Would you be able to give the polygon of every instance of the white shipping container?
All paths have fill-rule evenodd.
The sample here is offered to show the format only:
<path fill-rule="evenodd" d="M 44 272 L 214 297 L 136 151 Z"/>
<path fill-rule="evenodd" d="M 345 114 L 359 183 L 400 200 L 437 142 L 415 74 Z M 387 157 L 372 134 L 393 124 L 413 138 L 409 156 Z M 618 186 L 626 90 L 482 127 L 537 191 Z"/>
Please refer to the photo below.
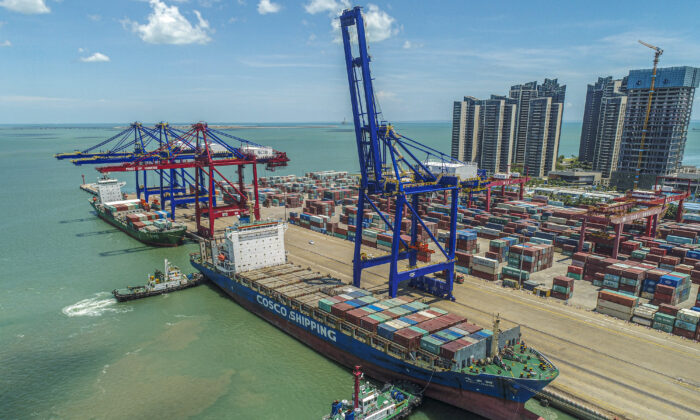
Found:
<path fill-rule="evenodd" d="M 689 323 L 694 324 L 698 324 L 700 321 L 700 312 L 699 312 L 684 308 L 679 310 L 677 314 L 677 318 Z"/>
<path fill-rule="evenodd" d="M 638 324 L 644 325 L 650 327 L 652 326 L 653 320 L 646 318 L 640 317 L 636 315 L 632 317 L 631 321 Z"/>
<path fill-rule="evenodd" d="M 486 257 L 474 256 L 472 259 L 473 264 L 478 265 L 490 267 L 497 267 L 498 263 L 498 261 L 493 259 L 487 258 Z"/>
<path fill-rule="evenodd" d="M 626 306 L 613 302 L 600 299 L 599 299 L 597 303 L 597 307 L 602 307 L 625 313 L 632 314 L 634 309 L 635 308 Z"/>
<path fill-rule="evenodd" d="M 596 312 L 597 312 L 611 316 L 620 319 L 627 321 L 631 319 L 631 313 L 628 313 L 617 311 L 613 309 L 598 306 L 597 308 L 596 306 Z"/>
<path fill-rule="evenodd" d="M 437 316 L 426 311 L 419 311 L 418 314 L 419 314 L 426 317 L 430 318 L 434 318 Z"/>

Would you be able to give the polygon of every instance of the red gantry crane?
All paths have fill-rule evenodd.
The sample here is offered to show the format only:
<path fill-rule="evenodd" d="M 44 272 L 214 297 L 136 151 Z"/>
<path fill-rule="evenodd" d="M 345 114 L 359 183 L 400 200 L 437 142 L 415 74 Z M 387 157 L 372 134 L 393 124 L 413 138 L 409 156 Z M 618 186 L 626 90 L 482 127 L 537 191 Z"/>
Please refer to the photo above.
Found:
<path fill-rule="evenodd" d="M 646 236 L 655 237 L 657 228 L 659 215 L 665 213 L 669 203 L 678 202 L 679 211 L 675 219 L 679 220 L 684 201 L 690 196 L 689 191 L 670 191 L 664 192 L 659 189 L 648 193 L 628 192 L 625 197 L 618 199 L 612 203 L 590 208 L 587 213 L 581 215 L 581 223 L 578 251 L 582 252 L 586 234 L 587 222 L 608 226 L 613 224 L 614 234 L 612 246 L 612 257 L 617 259 L 622 232 L 624 225 L 642 219 L 646 219 Z"/>

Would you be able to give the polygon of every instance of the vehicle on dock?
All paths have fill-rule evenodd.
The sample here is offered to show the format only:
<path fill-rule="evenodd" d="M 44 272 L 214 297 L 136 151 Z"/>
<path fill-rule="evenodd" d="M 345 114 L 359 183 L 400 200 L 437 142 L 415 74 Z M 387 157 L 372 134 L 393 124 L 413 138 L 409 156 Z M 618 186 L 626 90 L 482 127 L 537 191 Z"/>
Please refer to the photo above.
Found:
<path fill-rule="evenodd" d="M 179 245 L 183 242 L 186 231 L 186 225 L 168 219 L 168 213 L 164 211 L 151 211 L 150 206 L 146 203 L 138 199 L 124 200 L 121 190 L 122 183 L 114 179 L 102 179 L 97 182 L 97 196 L 92 198 L 90 203 L 98 216 L 107 222 L 118 228 L 134 238 L 148 245 L 173 247 Z"/>
<path fill-rule="evenodd" d="M 331 406 L 331 413 L 323 417 L 323 420 L 386 420 L 401 419 L 407 417 L 413 409 L 420 405 L 422 399 L 419 393 L 415 391 L 410 392 L 402 387 L 387 383 L 381 390 L 370 382 L 365 380 L 359 366 L 356 366 L 353 375 L 355 379 L 355 387 L 352 401 L 344 400 L 340 401 L 336 400 Z"/>
<path fill-rule="evenodd" d="M 170 265 L 169 261 L 165 258 L 164 265 L 164 271 L 156 270 L 153 274 L 149 276 L 146 284 L 141 286 L 128 286 L 124 289 L 115 289 L 112 293 L 117 300 L 121 302 L 159 295 L 196 286 L 202 283 L 204 279 L 203 275 L 199 273 L 184 275 L 178 267 Z"/>
<path fill-rule="evenodd" d="M 525 402 L 558 377 L 559 371 L 553 363 L 522 340 L 519 326 L 501 330 L 499 319 L 495 319 L 491 331 L 468 322 L 465 317 L 426 304 L 411 297 L 381 298 L 363 289 L 345 284 L 339 280 L 287 262 L 284 241 L 286 223 L 269 221 L 237 225 L 227 229 L 223 237 L 200 242 L 200 252 L 191 254 L 190 261 L 194 267 L 242 306 L 323 355 L 349 368 L 360 364 L 369 377 L 385 382 L 406 381 L 425 388 L 424 395 L 491 419 L 531 419 L 533 414 L 524 407 Z"/>

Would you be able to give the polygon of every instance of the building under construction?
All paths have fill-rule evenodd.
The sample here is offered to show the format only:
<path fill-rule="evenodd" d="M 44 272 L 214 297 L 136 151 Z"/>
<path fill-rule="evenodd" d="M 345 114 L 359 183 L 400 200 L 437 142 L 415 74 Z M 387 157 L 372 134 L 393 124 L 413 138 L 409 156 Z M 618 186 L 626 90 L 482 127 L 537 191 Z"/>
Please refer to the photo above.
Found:
<path fill-rule="evenodd" d="M 679 172 L 682 163 L 695 90 L 700 83 L 700 68 L 684 66 L 657 69 L 650 105 L 649 101 L 653 73 L 653 69 L 631 70 L 628 77 L 627 88 L 627 105 L 621 142 L 617 170 L 612 175 L 611 184 L 625 190 L 633 188 L 636 170 L 640 167 L 639 188 L 650 188 L 654 183 L 657 176 L 664 176 Z M 644 128 L 648 106 L 649 110 L 648 124 L 644 132 Z M 645 135 L 644 144 L 641 143 L 643 132 Z"/>

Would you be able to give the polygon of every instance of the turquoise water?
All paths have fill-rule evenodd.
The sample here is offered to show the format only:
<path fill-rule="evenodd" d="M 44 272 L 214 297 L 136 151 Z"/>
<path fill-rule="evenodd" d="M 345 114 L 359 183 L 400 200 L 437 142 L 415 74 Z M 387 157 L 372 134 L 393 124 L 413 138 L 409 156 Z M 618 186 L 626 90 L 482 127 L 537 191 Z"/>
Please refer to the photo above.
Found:
<path fill-rule="evenodd" d="M 90 214 L 87 195 L 77 188 L 83 174 L 92 181 L 97 175 L 90 167 L 79 167 L 53 159 L 53 153 L 85 148 L 119 132 L 113 127 L 4 127 L 0 127 L 0 164 L 4 186 L 0 190 L 2 286 L 0 296 L 0 419 L 27 418 L 178 418 L 301 419 L 318 418 L 327 412 L 331 400 L 350 397 L 352 380 L 350 373 L 244 310 L 209 285 L 172 294 L 119 305 L 108 294 L 114 288 L 144 283 L 146 274 L 161 266 L 164 257 L 189 272 L 188 253 L 198 249 L 193 244 L 167 250 L 144 246 Z M 275 173 L 301 173 L 312 170 L 356 170 L 354 134 L 348 125 L 329 128 L 273 128 L 236 130 L 234 134 L 286 151 L 292 163 Z M 396 125 L 402 133 L 448 152 L 451 127 L 446 123 L 409 123 Z M 412 419 L 470 418 L 468 414 L 429 399 Z M 562 136 L 561 154 L 576 153 L 578 146 L 577 126 L 566 124 Z M 687 143 L 686 162 L 700 163 L 700 132 L 695 131 Z M 133 177 L 124 177 L 129 186 L 133 188 Z M 556 413 L 551 417 L 566 418 Z"/>

